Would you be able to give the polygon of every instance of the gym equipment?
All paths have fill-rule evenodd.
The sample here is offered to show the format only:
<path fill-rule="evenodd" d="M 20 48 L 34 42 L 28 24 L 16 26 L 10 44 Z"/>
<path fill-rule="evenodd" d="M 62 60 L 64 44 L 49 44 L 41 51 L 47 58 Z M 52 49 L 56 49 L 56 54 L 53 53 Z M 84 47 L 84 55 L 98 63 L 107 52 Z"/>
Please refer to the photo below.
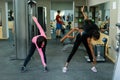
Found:
<path fill-rule="evenodd" d="M 95 55 L 96 57 L 96 61 L 105 61 L 105 51 L 107 40 L 107 38 L 103 38 L 102 40 L 104 44 L 98 44 L 93 46 Z M 85 58 L 89 63 L 90 60 L 88 56 L 85 56 Z"/>

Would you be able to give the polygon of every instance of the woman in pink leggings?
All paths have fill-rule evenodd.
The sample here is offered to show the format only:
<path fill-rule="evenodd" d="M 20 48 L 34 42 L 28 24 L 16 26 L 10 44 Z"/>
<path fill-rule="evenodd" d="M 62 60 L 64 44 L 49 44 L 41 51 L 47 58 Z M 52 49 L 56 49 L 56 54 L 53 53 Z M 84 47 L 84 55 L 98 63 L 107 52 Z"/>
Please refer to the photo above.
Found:
<path fill-rule="evenodd" d="M 21 68 L 21 72 L 25 72 L 27 70 L 26 67 L 26 66 L 30 60 L 34 53 L 36 48 L 37 48 L 38 51 L 41 58 L 42 63 L 44 67 L 44 70 L 45 72 L 48 71 L 47 66 L 46 62 L 47 64 L 46 60 L 46 56 L 45 52 L 47 43 L 46 35 L 45 35 L 44 31 L 41 26 L 38 22 L 37 18 L 36 17 L 32 17 L 33 20 L 36 24 L 39 30 L 40 34 L 41 35 L 37 35 L 32 38 L 32 41 L 29 53 L 24 62 L 23 66 Z"/>

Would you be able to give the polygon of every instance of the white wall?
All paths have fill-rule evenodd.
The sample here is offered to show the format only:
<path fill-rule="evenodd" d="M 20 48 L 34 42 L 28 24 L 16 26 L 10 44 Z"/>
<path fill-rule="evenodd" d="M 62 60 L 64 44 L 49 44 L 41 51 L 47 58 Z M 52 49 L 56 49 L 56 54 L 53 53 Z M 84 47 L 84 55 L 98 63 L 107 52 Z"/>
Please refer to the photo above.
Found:
<path fill-rule="evenodd" d="M 111 0 L 87 0 L 89 6 L 90 5 L 91 6 L 103 3 L 110 1 Z"/>
<path fill-rule="evenodd" d="M 119 80 L 120 78 L 120 68 L 119 70 L 120 66 L 120 48 L 119 50 L 119 54 L 118 52 L 119 56 L 115 67 L 115 71 L 113 76 L 113 80 Z"/>
<path fill-rule="evenodd" d="M 73 2 L 52 2 L 51 5 L 51 10 L 72 10 L 73 8 Z"/>
<path fill-rule="evenodd" d="M 117 62 L 115 67 L 115 70 L 114 70 L 114 76 L 113 76 L 113 80 L 119 80 L 120 79 L 120 46 L 119 46 L 119 53 L 118 54 L 119 56 L 117 57 Z M 117 5 L 116 5 L 116 8 L 119 8 L 117 10 L 118 15 L 117 16 L 119 16 L 117 17 L 117 22 L 120 23 L 120 5 L 119 4 L 120 4 L 120 0 L 117 0 L 116 3 Z M 117 30 L 117 32 L 119 32 L 120 33 L 120 29 Z M 113 2 L 114 2 L 114 1 Z M 120 41 L 120 40 L 119 41 Z M 119 44 L 120 45 L 120 44 Z"/>

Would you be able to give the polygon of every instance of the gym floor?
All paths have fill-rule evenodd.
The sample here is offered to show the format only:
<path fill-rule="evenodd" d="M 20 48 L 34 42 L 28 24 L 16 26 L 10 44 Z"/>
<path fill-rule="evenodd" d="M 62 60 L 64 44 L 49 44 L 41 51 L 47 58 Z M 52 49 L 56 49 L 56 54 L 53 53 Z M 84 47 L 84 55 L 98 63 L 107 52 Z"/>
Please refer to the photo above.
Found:
<path fill-rule="evenodd" d="M 38 53 L 36 49 L 36 51 L 30 62 L 27 66 L 28 71 L 24 73 L 22 73 L 20 72 L 20 68 L 23 63 L 24 60 L 12 60 L 11 58 L 15 56 L 16 56 L 15 49 L 9 41 L 10 40 L 0 40 L 0 80 L 112 80 L 113 75 L 114 71 L 114 63 L 112 63 L 107 57 L 105 62 L 98 62 L 96 66 L 96 67 L 98 71 L 99 72 L 95 73 L 90 70 L 91 66 L 91 63 L 87 62 L 85 58 L 83 57 L 87 55 L 86 52 L 85 48 L 82 46 L 79 48 L 74 56 L 71 61 L 68 68 L 68 71 L 65 73 L 62 72 L 62 67 L 63 67 L 68 56 L 72 48 L 72 44 L 71 46 L 70 44 L 66 46 L 59 42 L 59 40 L 53 39 L 50 40 L 48 40 L 48 43 L 46 52 L 48 64 L 49 72 L 43 72 L 43 67 L 41 63 L 41 61 Z"/>

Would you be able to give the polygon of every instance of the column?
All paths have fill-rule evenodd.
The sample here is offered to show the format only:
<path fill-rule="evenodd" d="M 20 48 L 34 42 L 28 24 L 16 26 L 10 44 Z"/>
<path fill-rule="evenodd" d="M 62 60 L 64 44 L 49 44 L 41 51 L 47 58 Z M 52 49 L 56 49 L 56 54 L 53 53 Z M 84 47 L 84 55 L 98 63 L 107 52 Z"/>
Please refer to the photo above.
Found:
<path fill-rule="evenodd" d="M 117 32 L 119 35 L 119 39 L 118 37 L 119 46 L 118 44 L 119 48 L 119 49 L 117 53 L 117 57 L 116 61 L 115 66 L 113 77 L 113 80 L 119 80 L 120 78 L 120 28 L 119 28 L 117 28 Z M 120 5 L 120 0 L 117 0 L 115 4 L 115 2 L 113 2 L 113 8 L 116 6 L 114 6 L 116 3 L 117 15 L 117 22 L 115 23 L 120 23 L 120 7 L 119 3 Z M 116 28 L 117 27 L 118 27 L 117 25 Z M 120 24 L 119 26 L 120 27 Z"/>
<path fill-rule="evenodd" d="M 13 0 L 14 6 L 15 21 L 15 41 L 16 45 L 15 43 L 16 47 L 16 59 L 25 59 L 28 52 L 28 22 L 27 18 L 28 20 L 27 15 L 28 17 L 27 12 L 27 0 Z"/>

